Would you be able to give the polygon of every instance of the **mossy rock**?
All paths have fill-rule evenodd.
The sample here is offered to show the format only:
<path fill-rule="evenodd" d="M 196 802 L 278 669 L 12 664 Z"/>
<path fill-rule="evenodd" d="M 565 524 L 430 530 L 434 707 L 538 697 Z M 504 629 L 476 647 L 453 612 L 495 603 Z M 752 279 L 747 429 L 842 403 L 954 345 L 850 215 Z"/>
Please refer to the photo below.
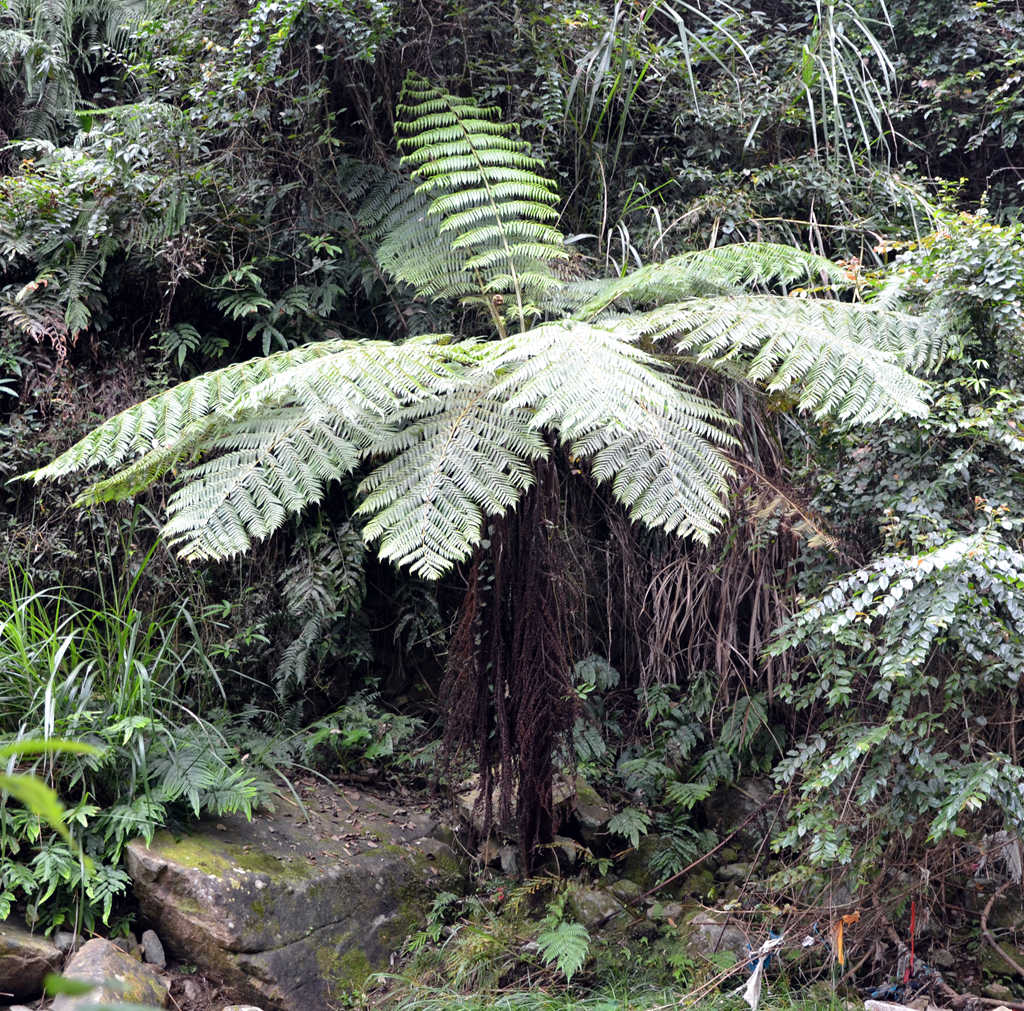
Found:
<path fill-rule="evenodd" d="M 651 860 L 662 844 L 662 840 L 659 835 L 652 833 L 640 838 L 638 846 L 629 853 L 617 867 L 617 871 L 623 876 L 639 884 L 642 889 L 646 890 L 659 883 L 660 877 L 651 866 Z"/>
<path fill-rule="evenodd" d="M 128 846 L 127 863 L 143 913 L 175 954 L 250 995 L 260 1006 L 288 1011 L 325 1011 L 361 989 L 369 972 L 387 967 L 390 956 L 424 920 L 424 914 L 437 890 L 461 890 L 463 873 L 451 850 L 432 835 L 437 824 L 427 811 L 409 813 L 408 804 L 397 810 L 368 795 L 319 787 L 304 798 L 305 812 L 290 805 L 276 813 L 260 813 L 250 823 L 237 816 L 202 825 L 185 837 L 159 832 L 149 845 L 137 839 Z"/>
<path fill-rule="evenodd" d="M 1015 977 L 1016 973 L 1009 961 L 1005 958 L 990 945 L 983 943 L 979 951 L 979 964 L 983 971 L 990 976 Z M 999 943 L 999 948 L 1011 959 L 1019 965 L 1024 965 L 1024 950 L 1004 941 Z"/>
<path fill-rule="evenodd" d="M 127 1003 L 158 1008 L 166 1007 L 169 1002 L 169 981 L 154 968 L 140 962 L 108 940 L 95 937 L 84 944 L 70 959 L 63 974 L 67 980 L 91 984 L 94 988 L 89 993 L 79 997 L 60 995 L 54 999 L 53 1011 L 72 1011 L 76 1009 L 116 1003 Z"/>

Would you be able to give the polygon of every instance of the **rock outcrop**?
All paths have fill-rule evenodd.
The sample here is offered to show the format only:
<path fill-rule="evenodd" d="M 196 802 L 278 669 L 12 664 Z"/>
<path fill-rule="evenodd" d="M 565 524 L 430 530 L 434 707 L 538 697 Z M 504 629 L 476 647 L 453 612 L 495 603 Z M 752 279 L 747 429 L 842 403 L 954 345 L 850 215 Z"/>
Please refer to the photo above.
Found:
<path fill-rule="evenodd" d="M 12 919 L 0 924 L 0 993 L 18 997 L 33 997 L 42 992 L 42 982 L 45 975 L 58 970 L 62 961 L 62 955 L 59 949 L 44 937 L 31 934 Z"/>
<path fill-rule="evenodd" d="M 460 887 L 461 873 L 450 849 L 433 836 L 437 825 L 429 813 L 393 807 L 363 793 L 320 786 L 307 790 L 303 808 L 282 799 L 276 813 L 260 813 L 250 823 L 237 816 L 204 823 L 186 837 L 159 832 L 149 846 L 137 839 L 127 847 L 127 864 L 143 914 L 172 952 L 247 994 L 262 1006 L 290 1011 L 324 1011 L 361 986 L 370 971 L 387 967 L 390 954 L 422 923 L 433 892 Z"/>

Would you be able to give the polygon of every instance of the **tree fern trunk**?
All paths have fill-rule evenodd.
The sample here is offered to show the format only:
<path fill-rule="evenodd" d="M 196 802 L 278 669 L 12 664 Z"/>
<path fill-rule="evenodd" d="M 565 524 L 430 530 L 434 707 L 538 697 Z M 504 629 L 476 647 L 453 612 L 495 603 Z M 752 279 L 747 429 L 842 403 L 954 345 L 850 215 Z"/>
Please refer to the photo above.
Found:
<path fill-rule="evenodd" d="M 571 678 L 571 593 L 565 579 L 566 559 L 559 524 L 559 481 L 556 466 L 547 462 L 539 468 L 537 485 L 526 495 L 517 511 L 491 524 L 488 546 L 477 553 L 450 653 L 450 664 L 445 689 L 448 712 L 447 743 L 449 752 L 473 750 L 479 762 L 485 834 L 493 824 L 492 789 L 497 784 L 498 824 L 509 825 L 514 820 L 525 869 L 533 866 L 538 847 L 552 841 L 556 825 L 553 804 L 554 749 L 572 728 L 575 715 Z"/>

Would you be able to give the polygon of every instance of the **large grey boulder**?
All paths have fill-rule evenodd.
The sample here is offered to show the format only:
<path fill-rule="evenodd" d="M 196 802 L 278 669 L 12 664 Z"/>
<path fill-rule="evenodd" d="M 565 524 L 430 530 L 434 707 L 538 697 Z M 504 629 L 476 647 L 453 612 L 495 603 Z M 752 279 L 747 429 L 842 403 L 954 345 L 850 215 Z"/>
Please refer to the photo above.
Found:
<path fill-rule="evenodd" d="M 318 786 L 304 797 L 305 811 L 282 799 L 277 813 L 261 813 L 250 822 L 237 816 L 204 823 L 186 837 L 159 832 L 149 846 L 139 839 L 128 844 L 127 864 L 143 914 L 172 952 L 243 992 L 261 1006 L 294 1011 L 324 1011 L 361 987 L 370 972 L 387 967 L 390 956 L 421 923 L 435 891 L 460 887 L 461 872 L 450 848 L 432 836 L 438 825 L 428 812 L 397 809 L 363 793 Z"/>
<path fill-rule="evenodd" d="M 62 960 L 61 951 L 44 937 L 30 934 L 23 925 L 12 919 L 0 923 L 0 994 L 7 994 L 21 998 L 38 996 L 42 991 L 42 982 L 45 975 L 58 970 Z"/>
<path fill-rule="evenodd" d="M 101 938 L 95 938 L 85 943 L 70 959 L 62 975 L 69 980 L 95 984 L 95 988 L 81 997 L 58 996 L 54 999 L 52 1011 L 73 1011 L 77 1007 L 124 1002 L 162 1008 L 169 1003 L 169 983 L 153 968 L 140 962 L 111 942 Z"/>

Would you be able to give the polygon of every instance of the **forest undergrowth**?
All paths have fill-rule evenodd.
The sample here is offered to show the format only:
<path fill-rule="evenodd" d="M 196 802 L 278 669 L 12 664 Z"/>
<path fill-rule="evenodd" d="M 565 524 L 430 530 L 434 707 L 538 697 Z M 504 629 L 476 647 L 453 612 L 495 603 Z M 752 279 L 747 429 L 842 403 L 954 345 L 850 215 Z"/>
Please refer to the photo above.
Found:
<path fill-rule="evenodd" d="M 1024 666 L 1024 459 L 1021 12 L 1013 2 L 809 3 L 316 0 L 197 1 L 188 5 L 13 0 L 0 6 L 0 638 L 0 745 L 43 739 L 88 744 L 94 752 L 10 753 L 7 773 L 34 772 L 62 797 L 68 839 L 13 799 L 0 804 L 0 910 L 45 931 L 125 932 L 134 916 L 121 855 L 130 837 L 258 806 L 305 774 L 427 792 L 447 806 L 468 782 L 479 786 L 478 834 L 460 837 L 477 876 L 471 896 L 439 896 L 398 971 L 358 998 L 379 1007 L 653 1008 L 746 986 L 757 957 L 695 952 L 679 919 L 700 907 L 738 924 L 753 953 L 778 934 L 762 1008 L 869 991 L 909 998 L 915 986 L 950 1001 L 1024 980 L 1021 670 Z M 611 893 L 621 912 L 590 919 L 580 892 Z M 604 820 L 584 824 L 594 796 Z"/>

